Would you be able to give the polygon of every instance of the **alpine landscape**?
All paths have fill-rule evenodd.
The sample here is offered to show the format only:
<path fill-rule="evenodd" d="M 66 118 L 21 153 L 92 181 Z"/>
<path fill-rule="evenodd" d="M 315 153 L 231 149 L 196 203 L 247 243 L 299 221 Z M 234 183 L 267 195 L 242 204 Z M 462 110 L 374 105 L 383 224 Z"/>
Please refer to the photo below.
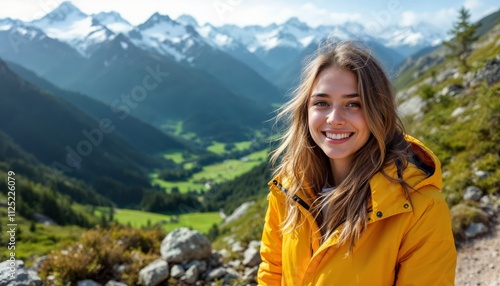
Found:
<path fill-rule="evenodd" d="M 294 16 L 283 22 L 266 25 L 202 24 L 188 14 L 175 17 L 157 12 L 140 24 L 132 24 L 117 12 L 84 13 L 77 5 L 67 0 L 40 17 L 29 21 L 10 18 L 0 18 L 0 266 L 0 285 L 256 285 L 260 240 L 267 204 L 268 182 L 272 176 L 267 157 L 280 133 L 274 122 L 275 112 L 297 85 L 304 62 L 322 43 L 354 39 L 369 48 L 383 63 L 396 89 L 400 113 L 409 133 L 426 143 L 441 160 L 443 168 L 443 194 L 450 208 L 459 258 L 456 285 L 500 285 L 500 252 L 498 215 L 500 211 L 500 25 L 500 10 L 472 22 L 466 9 L 457 10 L 453 27 L 442 30 L 425 21 L 413 26 L 393 25 L 385 29 L 370 29 L 357 20 L 340 24 L 312 26 Z"/>

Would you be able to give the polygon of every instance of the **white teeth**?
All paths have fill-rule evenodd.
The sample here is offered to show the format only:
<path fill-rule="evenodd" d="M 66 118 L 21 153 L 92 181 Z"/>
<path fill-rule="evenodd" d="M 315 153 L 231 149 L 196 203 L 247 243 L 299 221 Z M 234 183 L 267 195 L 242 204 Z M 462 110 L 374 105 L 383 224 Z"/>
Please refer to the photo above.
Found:
<path fill-rule="evenodd" d="M 326 132 L 326 136 L 331 139 L 337 139 L 335 140 L 344 139 L 350 137 L 351 133 L 347 133 L 339 134 L 330 133 Z"/>

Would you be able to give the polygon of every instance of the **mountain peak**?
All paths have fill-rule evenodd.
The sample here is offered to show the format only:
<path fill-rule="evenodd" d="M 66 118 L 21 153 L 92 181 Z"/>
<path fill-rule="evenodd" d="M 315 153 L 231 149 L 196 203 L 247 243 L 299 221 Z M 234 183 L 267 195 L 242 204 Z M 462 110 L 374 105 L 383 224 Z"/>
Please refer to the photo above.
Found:
<path fill-rule="evenodd" d="M 304 22 L 300 21 L 297 17 L 293 17 L 289 19 L 283 24 L 286 25 L 290 25 L 298 27 L 302 27 L 307 26 Z"/>
<path fill-rule="evenodd" d="M 126 33 L 130 31 L 134 28 L 129 22 L 122 18 L 120 14 L 116 12 L 112 11 L 113 12 L 101 12 L 97 14 L 92 15 L 92 18 L 97 21 L 108 29 L 112 31 L 117 34 L 122 33 Z"/>
<path fill-rule="evenodd" d="M 108 25 L 106 24 L 115 23 L 121 23 L 129 25 L 131 24 L 128 21 L 121 17 L 120 13 L 113 11 L 109 11 L 111 12 L 101 12 L 97 14 L 93 15 L 93 17 L 103 24 Z"/>
<path fill-rule="evenodd" d="M 199 26 L 197 20 L 196 22 L 195 18 L 189 15 L 184 14 L 180 16 L 176 19 L 176 22 L 178 22 L 184 25 L 190 25 L 195 28 Z"/>
<path fill-rule="evenodd" d="M 66 20 L 68 17 L 80 19 L 87 17 L 87 15 L 82 12 L 73 4 L 69 1 L 66 1 L 62 3 L 56 8 L 47 14 L 41 19 L 40 20 L 46 19 L 47 20 L 51 23 L 56 22 L 60 22 Z"/>
<path fill-rule="evenodd" d="M 150 21 L 155 22 L 159 22 L 163 21 L 168 22 L 173 22 L 173 20 L 167 15 L 163 15 L 158 12 L 156 12 L 146 21 L 148 22 Z"/>
<path fill-rule="evenodd" d="M 181 26 L 185 26 L 172 19 L 167 15 L 163 15 L 157 12 L 156 12 L 148 19 L 143 23 L 137 26 L 138 29 L 144 31 L 144 30 L 153 29 L 158 29 L 158 28 L 162 30 L 162 32 L 165 32 L 165 30 L 176 29 L 175 27 Z"/>

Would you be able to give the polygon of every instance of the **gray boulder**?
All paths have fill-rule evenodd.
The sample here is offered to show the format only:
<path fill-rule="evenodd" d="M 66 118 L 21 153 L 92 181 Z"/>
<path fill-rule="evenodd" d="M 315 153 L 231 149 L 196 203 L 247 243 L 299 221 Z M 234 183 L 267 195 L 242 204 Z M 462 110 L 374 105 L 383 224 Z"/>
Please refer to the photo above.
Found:
<path fill-rule="evenodd" d="M 181 265 L 177 264 L 176 264 L 174 265 L 173 265 L 170 271 L 170 276 L 177 279 L 181 277 L 185 274 L 185 270 L 184 269 Z"/>
<path fill-rule="evenodd" d="M 168 262 L 177 263 L 184 263 L 191 260 L 202 260 L 211 257 L 211 243 L 207 237 L 203 236 L 200 232 L 183 227 L 181 227 L 171 232 L 163 239 L 160 250 L 162 258 Z"/>
<path fill-rule="evenodd" d="M 87 280 L 82 280 L 77 282 L 77 286 L 102 286 L 101 284 L 97 282 L 92 280 L 86 279 Z"/>
<path fill-rule="evenodd" d="M 225 218 L 221 226 L 223 226 L 229 223 L 234 221 L 243 216 L 254 203 L 253 201 L 249 201 L 251 202 L 246 202 L 244 203 L 234 210 L 232 214 Z"/>
<path fill-rule="evenodd" d="M 192 266 L 188 268 L 189 269 L 185 272 L 184 276 L 181 277 L 181 280 L 188 284 L 193 284 L 197 281 L 199 276 L 199 272 L 197 267 L 196 265 L 192 265 Z"/>
<path fill-rule="evenodd" d="M 468 186 L 466 189 L 464 194 L 463 197 L 464 200 L 468 200 L 479 201 L 483 195 L 483 191 L 477 187 L 475 186 Z"/>
<path fill-rule="evenodd" d="M 489 231 L 488 227 L 485 224 L 481 223 L 471 223 L 467 228 L 465 231 L 465 236 L 468 238 L 474 238 L 480 235 L 488 233 Z"/>
<path fill-rule="evenodd" d="M 20 260 L 7 260 L 0 263 L 0 286 L 26 286 L 30 285 L 39 286 L 44 285 L 41 279 L 34 270 L 29 269 L 25 267 L 24 261 Z"/>
<path fill-rule="evenodd" d="M 106 286 L 128 286 L 127 284 L 120 282 L 112 280 L 108 281 L 105 285 Z"/>
<path fill-rule="evenodd" d="M 140 270 L 139 275 L 139 284 L 146 286 L 155 286 L 166 280 L 169 276 L 169 267 L 167 262 L 161 259 L 159 259 L 154 261 L 148 265 L 144 268 Z"/>
<path fill-rule="evenodd" d="M 223 267 L 219 267 L 208 271 L 205 280 L 208 281 L 212 281 L 223 278 L 227 273 L 226 269 Z"/>
<path fill-rule="evenodd" d="M 259 264 L 260 264 L 261 260 L 259 249 L 260 245 L 260 241 L 251 241 L 248 248 L 246 249 L 244 253 L 243 264 L 247 267 L 253 267 Z"/>

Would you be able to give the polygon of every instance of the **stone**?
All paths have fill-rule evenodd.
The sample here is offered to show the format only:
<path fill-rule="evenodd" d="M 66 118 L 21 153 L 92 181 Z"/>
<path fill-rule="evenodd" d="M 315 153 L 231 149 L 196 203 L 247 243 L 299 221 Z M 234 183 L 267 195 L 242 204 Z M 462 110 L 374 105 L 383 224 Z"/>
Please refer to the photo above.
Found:
<path fill-rule="evenodd" d="M 86 280 L 82 280 L 77 282 L 77 286 L 101 286 L 101 284 L 95 281 L 88 279 L 84 279 Z"/>
<path fill-rule="evenodd" d="M 483 234 L 488 233 L 489 230 L 487 226 L 482 223 L 471 223 L 467 228 L 465 231 L 465 236 L 468 238 L 474 238 L 478 236 Z"/>
<path fill-rule="evenodd" d="M 249 247 L 245 250 L 244 255 L 243 261 L 242 263 L 247 267 L 253 267 L 260 264 L 261 260 L 260 251 L 259 252 L 260 242 L 258 241 L 254 241 L 250 242 Z"/>
<path fill-rule="evenodd" d="M 112 280 L 108 281 L 105 285 L 106 286 L 128 286 L 127 284 L 120 282 Z"/>
<path fill-rule="evenodd" d="M 248 210 L 255 202 L 251 201 L 250 202 L 246 202 L 244 203 L 234 210 L 232 214 L 225 218 L 221 225 L 222 226 L 226 225 L 236 220 L 244 215 Z"/>
<path fill-rule="evenodd" d="M 185 269 L 189 269 L 190 267 L 195 266 L 200 274 L 206 271 L 207 269 L 207 262 L 204 261 L 194 260 L 192 261 L 191 261 L 185 265 Z"/>
<path fill-rule="evenodd" d="M 475 176 L 479 178 L 480 179 L 485 179 L 489 177 L 489 173 L 485 171 L 479 170 L 475 172 Z"/>
<path fill-rule="evenodd" d="M 22 286 L 27 285 L 40 286 L 44 285 L 41 279 L 34 270 L 25 267 L 24 261 L 20 260 L 7 260 L 0 263 L 0 285 L 3 286 Z"/>
<path fill-rule="evenodd" d="M 255 266 L 252 268 L 246 268 L 244 274 L 242 278 L 246 283 L 251 283 L 256 282 L 257 278 L 257 274 L 258 272 L 259 266 Z"/>
<path fill-rule="evenodd" d="M 148 265 L 144 268 L 140 270 L 139 275 L 139 284 L 146 286 L 154 286 L 158 285 L 164 281 L 169 277 L 169 266 L 167 261 L 161 259 L 157 259 Z"/>
<path fill-rule="evenodd" d="M 213 281 L 221 278 L 225 276 L 227 273 L 226 269 L 223 267 L 218 267 L 207 272 L 207 274 L 205 280 L 208 281 Z"/>
<path fill-rule="evenodd" d="M 451 84 L 442 89 L 439 93 L 441 95 L 455 96 L 463 92 L 464 88 L 462 85 L 456 84 Z"/>
<path fill-rule="evenodd" d="M 198 269 L 196 265 L 192 265 L 192 266 L 188 268 L 188 269 L 185 273 L 180 279 L 184 282 L 191 285 L 192 284 L 193 284 L 198 280 L 199 274 Z"/>
<path fill-rule="evenodd" d="M 481 198 L 483 194 L 482 190 L 475 186 L 468 186 L 466 189 L 464 194 L 463 197 L 464 200 L 468 200 L 479 201 Z"/>
<path fill-rule="evenodd" d="M 181 265 L 177 264 L 175 266 L 174 264 L 170 270 L 170 276 L 177 279 L 181 277 L 185 274 L 185 270 L 184 269 Z"/>
<path fill-rule="evenodd" d="M 185 263 L 190 260 L 200 260 L 208 258 L 211 256 L 211 243 L 209 239 L 196 230 L 192 230 L 182 227 L 172 231 L 163 239 L 160 250 L 162 258 L 167 262 L 176 263 Z"/>

